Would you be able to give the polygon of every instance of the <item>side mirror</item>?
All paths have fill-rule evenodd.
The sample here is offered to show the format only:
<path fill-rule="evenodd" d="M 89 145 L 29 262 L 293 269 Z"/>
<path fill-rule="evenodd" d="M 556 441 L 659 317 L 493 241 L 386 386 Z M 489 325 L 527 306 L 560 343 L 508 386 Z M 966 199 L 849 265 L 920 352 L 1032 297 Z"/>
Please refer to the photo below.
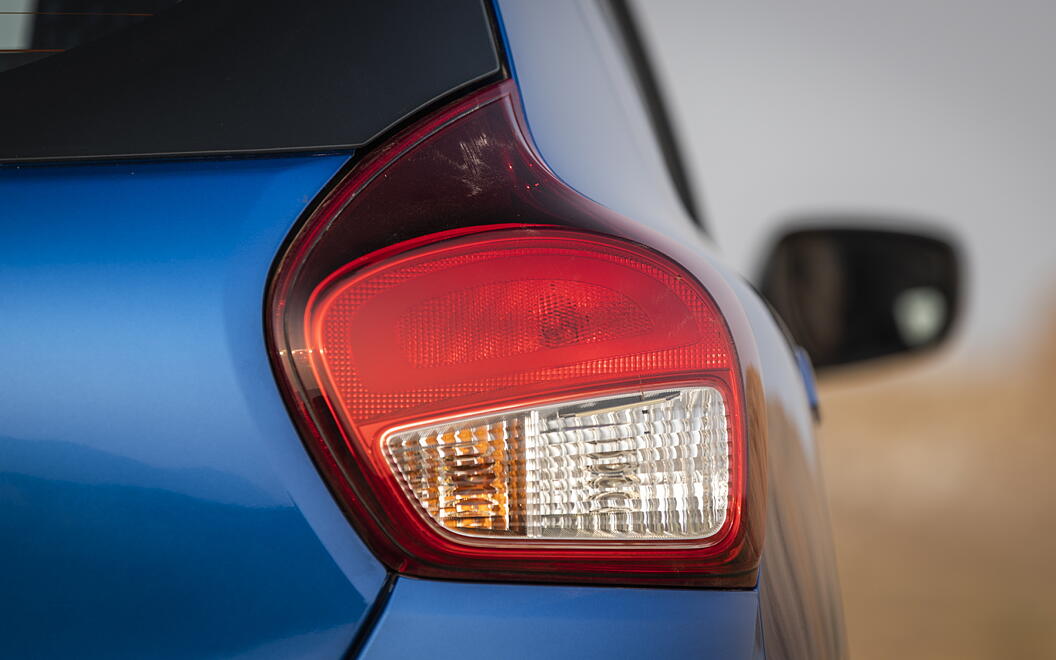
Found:
<path fill-rule="evenodd" d="M 764 266 L 759 288 L 783 319 L 794 338 L 807 350 L 817 368 L 846 364 L 898 353 L 914 352 L 934 347 L 947 337 L 958 312 L 960 291 L 959 260 L 954 246 L 940 238 L 896 231 L 819 227 L 788 232 L 775 244 Z"/>

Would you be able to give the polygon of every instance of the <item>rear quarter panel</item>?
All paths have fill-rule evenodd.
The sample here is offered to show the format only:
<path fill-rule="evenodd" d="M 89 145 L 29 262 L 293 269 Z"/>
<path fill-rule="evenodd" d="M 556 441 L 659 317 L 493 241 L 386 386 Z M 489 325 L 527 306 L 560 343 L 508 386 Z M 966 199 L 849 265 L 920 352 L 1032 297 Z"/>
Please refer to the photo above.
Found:
<path fill-rule="evenodd" d="M 528 126 L 544 159 L 559 176 L 575 189 L 630 218 L 624 235 L 664 251 L 692 269 L 712 273 L 723 283 L 711 290 L 730 321 L 745 370 L 747 396 L 764 413 L 751 433 L 766 436 L 767 457 L 753 465 L 765 466 L 766 476 L 754 475 L 755 488 L 764 490 L 767 504 L 761 575 L 758 588 L 761 630 L 768 658 L 837 658 L 846 655 L 838 581 L 827 508 L 815 444 L 814 423 L 802 375 L 786 339 L 765 302 L 741 275 L 726 266 L 717 247 L 695 226 L 682 207 L 664 165 L 636 84 L 603 3 L 567 3 L 551 0 L 528 3 L 497 0 L 510 60 L 523 98 Z"/>

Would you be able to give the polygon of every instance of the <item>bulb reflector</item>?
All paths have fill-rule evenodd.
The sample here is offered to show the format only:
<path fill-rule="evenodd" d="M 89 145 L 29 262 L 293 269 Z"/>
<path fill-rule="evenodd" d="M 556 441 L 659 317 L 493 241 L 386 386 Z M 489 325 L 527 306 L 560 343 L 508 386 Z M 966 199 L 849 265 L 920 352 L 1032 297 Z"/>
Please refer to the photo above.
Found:
<path fill-rule="evenodd" d="M 443 528 L 466 536 L 564 540 L 579 539 L 704 539 L 718 532 L 725 521 L 729 498 L 730 452 L 726 405 L 720 391 L 713 387 L 689 387 L 586 399 L 440 423 L 388 434 L 382 439 L 390 465 L 420 513 Z"/>

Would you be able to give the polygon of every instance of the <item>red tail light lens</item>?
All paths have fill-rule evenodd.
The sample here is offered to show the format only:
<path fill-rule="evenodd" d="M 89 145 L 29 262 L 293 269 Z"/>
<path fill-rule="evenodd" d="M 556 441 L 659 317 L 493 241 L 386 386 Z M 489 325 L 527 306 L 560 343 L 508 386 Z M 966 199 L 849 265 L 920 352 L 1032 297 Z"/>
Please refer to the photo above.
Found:
<path fill-rule="evenodd" d="M 511 87 L 502 84 L 424 123 L 351 173 L 296 238 L 278 274 L 271 296 L 279 370 L 314 454 L 368 544 L 395 570 L 426 577 L 577 582 L 732 584 L 756 559 L 744 531 L 746 450 L 740 373 L 731 334 L 713 299 L 691 273 L 662 255 L 626 240 L 553 224 L 563 215 L 595 229 L 612 215 L 556 181 L 534 156 L 516 119 Z M 443 232 L 426 233 L 362 255 L 351 247 L 381 243 L 387 227 L 439 227 Z M 482 214 L 531 222 L 462 227 Z M 465 213 L 445 219 L 442 210 L 460 205 Z M 361 223 L 386 212 L 386 225 Z M 401 194 L 417 203 L 389 203 Z"/>

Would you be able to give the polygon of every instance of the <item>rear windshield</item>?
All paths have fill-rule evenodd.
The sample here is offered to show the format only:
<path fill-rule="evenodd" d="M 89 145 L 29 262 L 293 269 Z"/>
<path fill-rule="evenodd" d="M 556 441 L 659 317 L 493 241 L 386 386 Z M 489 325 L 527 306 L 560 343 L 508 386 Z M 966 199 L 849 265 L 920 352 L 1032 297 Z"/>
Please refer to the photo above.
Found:
<path fill-rule="evenodd" d="M 279 0 L 0 0 L 0 162 L 349 149 L 362 146 L 414 113 L 458 89 L 502 76 L 502 70 L 486 0 L 313 0 L 301 3 Z"/>
<path fill-rule="evenodd" d="M 89 1 L 63 0 L 0 0 L 0 73 L 72 49 L 146 20 L 180 0 Z"/>

